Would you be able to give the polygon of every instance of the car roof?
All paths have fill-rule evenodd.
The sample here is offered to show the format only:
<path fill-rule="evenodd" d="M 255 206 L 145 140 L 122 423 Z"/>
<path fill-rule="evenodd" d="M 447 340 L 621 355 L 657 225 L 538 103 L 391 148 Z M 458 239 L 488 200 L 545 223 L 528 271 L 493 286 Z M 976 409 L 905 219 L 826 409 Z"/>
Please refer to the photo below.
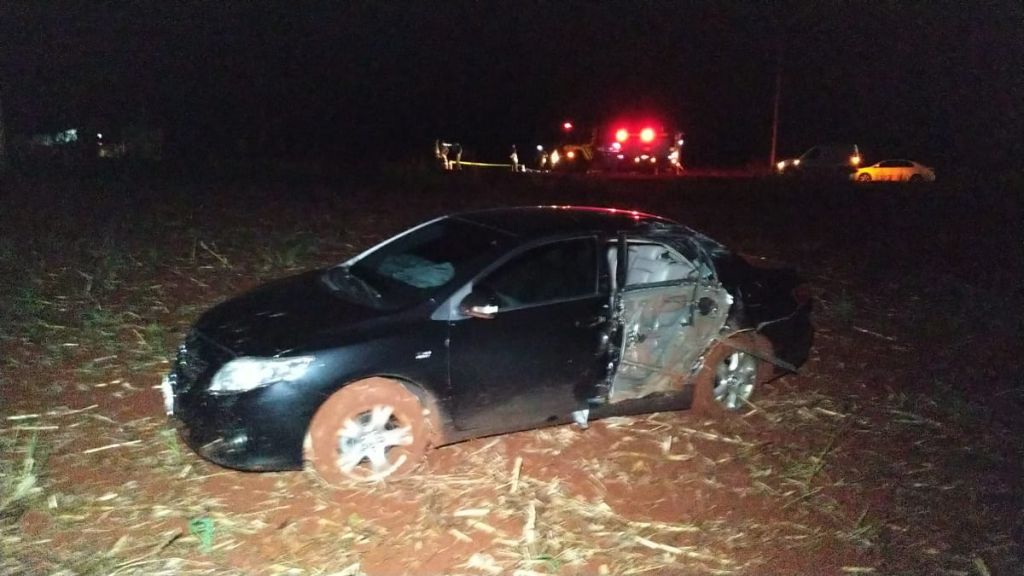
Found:
<path fill-rule="evenodd" d="M 653 223 L 658 223 L 677 226 L 676 222 L 659 216 L 637 211 L 612 208 L 569 206 L 527 206 L 523 207 L 498 208 L 455 214 L 449 217 L 474 222 L 518 237 L 537 237 L 588 232 L 614 233 L 623 230 L 638 228 Z"/>

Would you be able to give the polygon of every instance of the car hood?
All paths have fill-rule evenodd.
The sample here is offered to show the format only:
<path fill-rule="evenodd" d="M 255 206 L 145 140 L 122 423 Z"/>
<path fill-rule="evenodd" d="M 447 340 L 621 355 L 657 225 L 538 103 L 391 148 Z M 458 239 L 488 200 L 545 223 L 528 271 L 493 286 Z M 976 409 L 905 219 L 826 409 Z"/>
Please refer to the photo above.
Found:
<path fill-rule="evenodd" d="M 239 356 L 256 356 L 269 357 L 307 348 L 327 335 L 345 332 L 365 323 L 386 316 L 388 312 L 352 303 L 337 295 L 322 280 L 323 271 L 318 270 L 280 279 L 260 286 L 249 292 L 219 304 L 204 314 L 194 328 L 208 338 Z"/>

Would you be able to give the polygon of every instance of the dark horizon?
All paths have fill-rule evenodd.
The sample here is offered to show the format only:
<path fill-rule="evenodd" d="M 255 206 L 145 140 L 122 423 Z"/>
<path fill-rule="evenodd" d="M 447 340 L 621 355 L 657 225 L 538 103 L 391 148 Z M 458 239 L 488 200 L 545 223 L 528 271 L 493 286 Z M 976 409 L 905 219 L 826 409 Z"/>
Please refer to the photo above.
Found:
<path fill-rule="evenodd" d="M 512 144 L 529 145 L 566 118 L 582 123 L 638 108 L 655 110 L 688 135 L 687 160 L 699 165 L 760 165 L 768 161 L 777 61 L 783 56 L 778 155 L 794 155 L 815 144 L 834 141 L 858 143 L 869 159 L 902 155 L 941 166 L 953 163 L 996 168 L 1020 168 L 1024 154 L 1024 6 L 1010 2 L 964 7 L 953 3 L 749 4 L 741 3 L 534 3 L 502 6 L 479 2 L 284 5 L 139 3 L 126 7 L 10 2 L 0 10 L 0 91 L 9 134 L 55 131 L 81 125 L 114 128 L 141 123 L 163 129 L 167 153 L 178 157 L 325 158 L 354 161 L 425 156 L 435 137 L 457 139 L 478 156 L 494 158 Z"/>

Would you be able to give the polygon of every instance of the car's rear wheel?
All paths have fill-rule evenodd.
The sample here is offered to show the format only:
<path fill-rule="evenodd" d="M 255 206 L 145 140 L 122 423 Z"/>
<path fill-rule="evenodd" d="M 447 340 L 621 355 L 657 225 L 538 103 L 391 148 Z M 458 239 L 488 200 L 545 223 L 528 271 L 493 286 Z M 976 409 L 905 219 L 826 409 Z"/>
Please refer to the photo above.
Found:
<path fill-rule="evenodd" d="M 861 182 L 870 182 L 872 179 L 869 173 L 862 173 L 857 176 L 857 180 Z"/>
<path fill-rule="evenodd" d="M 432 426 L 419 399 L 400 382 L 384 378 L 370 378 L 347 385 L 332 395 L 318 410 L 311 421 L 304 449 L 306 459 L 313 471 L 326 483 L 335 484 L 347 481 L 376 481 L 399 478 L 408 474 L 420 464 L 431 441 Z"/>
<path fill-rule="evenodd" d="M 920 174 L 914 174 L 908 179 L 912 183 L 919 183 L 923 181 L 924 179 L 922 175 Z"/>
<path fill-rule="evenodd" d="M 703 368 L 695 379 L 692 409 L 699 412 L 708 413 L 728 411 L 739 411 L 750 405 L 750 399 L 759 385 L 769 379 L 772 373 L 772 364 L 760 359 L 771 355 L 771 345 L 764 337 L 748 333 L 734 336 L 725 342 L 717 343 L 705 356 Z"/>

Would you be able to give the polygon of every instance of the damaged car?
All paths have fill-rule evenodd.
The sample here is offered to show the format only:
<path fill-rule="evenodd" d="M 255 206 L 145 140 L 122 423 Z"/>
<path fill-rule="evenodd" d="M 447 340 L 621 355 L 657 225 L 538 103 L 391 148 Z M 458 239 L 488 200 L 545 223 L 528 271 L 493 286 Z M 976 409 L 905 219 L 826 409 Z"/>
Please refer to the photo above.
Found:
<path fill-rule="evenodd" d="M 571 422 L 585 428 L 590 420 L 611 416 L 693 408 L 721 413 L 746 407 L 757 386 L 776 375 L 794 371 L 807 359 L 812 339 L 810 292 L 793 269 L 759 266 L 699 232 L 660 216 L 618 209 L 550 206 L 494 209 L 440 217 L 410 229 L 341 264 L 274 281 L 218 305 L 202 315 L 188 333 L 162 386 L 165 405 L 191 449 L 221 466 L 244 470 L 310 469 L 329 483 L 399 478 L 417 468 L 428 449 L 478 437 Z"/>

